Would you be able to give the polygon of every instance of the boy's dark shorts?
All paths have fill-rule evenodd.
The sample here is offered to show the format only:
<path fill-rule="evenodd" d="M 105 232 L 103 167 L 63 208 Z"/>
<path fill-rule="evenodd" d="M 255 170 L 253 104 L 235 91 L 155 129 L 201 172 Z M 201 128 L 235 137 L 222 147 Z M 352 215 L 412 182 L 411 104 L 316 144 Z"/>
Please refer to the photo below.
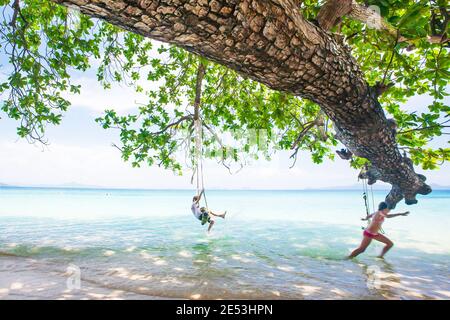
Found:
<path fill-rule="evenodd" d="M 208 213 L 206 212 L 202 213 L 202 214 L 199 219 L 200 220 L 202 225 L 204 225 L 206 223 L 210 223 L 211 219 Z"/>

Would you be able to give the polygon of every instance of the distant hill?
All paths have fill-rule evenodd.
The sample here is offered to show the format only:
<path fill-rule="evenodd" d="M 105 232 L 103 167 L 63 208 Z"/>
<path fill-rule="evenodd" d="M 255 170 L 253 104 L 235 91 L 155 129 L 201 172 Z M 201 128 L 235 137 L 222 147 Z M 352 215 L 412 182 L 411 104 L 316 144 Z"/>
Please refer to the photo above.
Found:
<path fill-rule="evenodd" d="M 61 188 L 97 188 L 101 189 L 104 188 L 104 187 L 96 185 L 89 185 L 72 182 L 68 183 L 55 185 L 50 186 L 52 187 Z"/>
<path fill-rule="evenodd" d="M 362 184 L 356 184 L 352 185 L 344 186 L 320 187 L 311 187 L 292 189 L 272 189 L 264 188 L 266 189 L 244 188 L 239 189 L 227 188 L 226 189 L 220 188 L 211 188 L 208 190 L 225 191 L 361 191 L 362 193 L 363 188 Z M 387 184 L 382 184 L 378 183 L 372 186 L 373 191 L 384 191 L 388 192 L 391 190 L 391 186 Z M 433 190 L 450 190 L 450 186 L 443 186 L 434 184 L 430 184 Z M 369 185 L 369 191 L 371 188 Z M 182 188 L 178 190 L 183 190 Z M 190 190 L 189 188 L 185 190 Z"/>
<path fill-rule="evenodd" d="M 0 187 L 14 187 L 35 188 L 74 188 L 85 189 L 83 188 L 90 189 L 96 189 L 94 188 L 100 189 L 104 188 L 104 187 L 92 185 L 87 185 L 75 183 L 55 184 L 45 184 L 25 185 L 10 185 L 2 183 L 0 183 Z"/>
<path fill-rule="evenodd" d="M 304 190 L 362 190 L 362 184 L 352 184 L 354 185 L 342 186 L 329 187 L 317 188 L 307 188 Z M 388 191 L 392 188 L 389 184 L 376 182 L 378 183 L 372 185 L 373 190 L 384 190 Z M 430 185 L 433 190 L 450 190 L 450 186 L 444 186 L 437 184 L 432 184 Z"/>
<path fill-rule="evenodd" d="M 89 185 L 72 182 L 71 183 L 57 184 L 47 184 L 25 185 L 15 185 L 0 183 L 0 187 L 46 188 L 52 188 L 95 189 L 108 189 L 153 190 L 191 190 L 189 189 L 165 188 L 161 189 L 157 188 L 153 188 L 147 189 L 148 188 L 114 187 L 109 187 L 94 185 Z M 231 191 L 236 190 L 246 190 L 250 191 L 267 190 L 274 190 L 285 191 L 289 190 L 296 191 L 319 191 L 323 190 L 328 191 L 334 191 L 332 190 L 340 191 L 353 190 L 362 191 L 363 186 L 361 182 L 361 184 L 356 184 L 344 186 L 322 187 L 307 188 L 291 189 L 255 189 L 251 188 L 235 189 L 230 189 L 212 188 L 209 190 L 214 190 L 223 191 L 227 190 Z M 377 183 L 372 186 L 373 190 L 380 191 L 384 191 L 388 192 L 391 188 L 390 185 L 383 183 Z M 450 190 L 450 186 L 445 186 L 437 184 L 431 184 L 432 190 Z"/>
<path fill-rule="evenodd" d="M 363 187 L 361 182 L 361 184 L 356 184 L 345 186 L 323 187 L 321 188 L 309 188 L 306 190 L 362 190 Z M 378 183 L 372 186 L 373 190 L 390 190 L 390 186 L 386 184 L 380 184 Z"/>

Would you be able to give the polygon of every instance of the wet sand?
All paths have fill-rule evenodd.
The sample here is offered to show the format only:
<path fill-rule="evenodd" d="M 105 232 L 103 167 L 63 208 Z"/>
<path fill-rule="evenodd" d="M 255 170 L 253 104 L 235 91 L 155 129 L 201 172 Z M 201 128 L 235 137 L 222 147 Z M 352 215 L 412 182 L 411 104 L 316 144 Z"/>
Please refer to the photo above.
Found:
<path fill-rule="evenodd" d="M 148 294 L 148 288 L 133 285 L 140 280 L 144 280 L 145 276 L 132 273 L 124 268 L 117 268 L 109 274 L 110 278 L 119 277 L 125 282 L 131 283 L 130 287 L 121 285 L 115 286 L 114 282 L 109 283 L 90 279 L 80 278 L 80 287 L 74 287 L 73 272 L 66 267 L 57 265 L 36 259 L 16 256 L 8 254 L 0 254 L 0 300 L 7 300 L 136 300 L 186 299 L 182 296 L 176 297 L 171 293 L 167 297 Z M 450 299 L 450 290 L 435 290 L 433 294 L 421 290 L 417 283 L 431 281 L 425 277 L 413 277 L 403 274 L 378 270 L 379 274 L 377 282 L 369 283 L 376 294 L 369 296 L 357 296 L 349 294 L 344 290 L 337 287 L 328 291 L 327 296 L 322 295 L 325 288 L 316 285 L 304 283 L 295 285 L 296 289 L 299 293 L 295 298 L 291 296 L 289 299 L 374 299 L 378 300 L 387 299 L 397 300 L 402 299 Z M 251 293 L 240 296 L 223 296 L 219 290 L 206 294 L 196 294 L 194 290 L 189 299 L 246 299 L 251 298 Z M 259 294 L 256 298 L 271 299 L 285 299 L 278 291 L 270 291 L 263 295 Z M 366 270 L 369 279 L 373 270 Z M 355 262 L 355 266 L 365 268 L 362 264 Z"/>
<path fill-rule="evenodd" d="M 17 257 L 11 258 L 15 255 L 0 253 L 0 299 L 5 300 L 111 300 L 127 300 L 125 299 L 140 300 L 149 299 L 156 300 L 167 299 L 167 298 L 151 296 L 102 287 L 97 284 L 83 280 L 82 279 L 80 289 L 76 288 L 68 289 L 67 282 L 70 274 L 63 271 L 45 270 L 45 265 L 33 259 Z"/>

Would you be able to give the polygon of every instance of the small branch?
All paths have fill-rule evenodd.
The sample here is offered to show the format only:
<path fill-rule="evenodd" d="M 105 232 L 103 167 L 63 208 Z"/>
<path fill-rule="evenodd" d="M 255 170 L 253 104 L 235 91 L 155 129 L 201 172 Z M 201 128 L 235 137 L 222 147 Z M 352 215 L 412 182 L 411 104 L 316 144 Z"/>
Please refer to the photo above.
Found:
<path fill-rule="evenodd" d="M 381 81 L 380 88 L 385 85 L 386 77 L 387 79 L 387 74 L 392 64 L 395 55 L 396 45 L 397 47 L 399 37 L 397 35 L 397 37 L 392 49 L 392 52 L 389 63 L 388 64 L 384 73 L 383 80 Z"/>
<path fill-rule="evenodd" d="M 10 26 L 15 27 L 16 25 L 17 17 L 20 11 L 20 2 L 19 0 L 15 0 L 12 6 L 14 10 L 12 18 L 10 24 Z"/>
<path fill-rule="evenodd" d="M 303 124 L 296 116 L 293 112 L 290 112 L 291 115 L 295 121 L 299 124 L 302 129 L 303 129 L 304 125 Z"/>
<path fill-rule="evenodd" d="M 179 125 L 181 123 L 186 120 L 191 119 L 192 119 L 192 117 L 191 115 L 187 115 L 180 118 L 176 121 L 172 123 L 169 124 L 165 127 L 159 131 L 151 133 L 153 135 L 158 135 L 163 133 L 172 127 Z"/>
<path fill-rule="evenodd" d="M 313 121 L 306 124 L 303 129 L 299 134 L 296 140 L 293 145 L 292 144 L 291 150 L 298 148 L 299 145 L 305 136 L 308 132 L 310 130 L 315 126 L 315 122 Z"/>
<path fill-rule="evenodd" d="M 450 128 L 450 126 L 440 125 L 433 125 L 435 126 L 422 127 L 408 130 L 399 132 L 396 134 L 404 134 L 412 132 L 421 131 L 436 128 Z"/>
<path fill-rule="evenodd" d="M 348 15 L 348 17 L 366 24 L 371 28 L 384 31 L 397 38 L 397 30 L 384 19 L 380 14 L 380 13 L 368 6 L 362 5 L 353 0 L 352 2 L 351 9 Z M 400 37 L 401 42 L 407 39 Z"/>
<path fill-rule="evenodd" d="M 218 135 L 214 132 L 214 130 L 205 123 L 202 120 L 202 125 L 212 134 L 219 144 L 221 148 L 225 148 L 225 147 L 222 141 Z"/>
<path fill-rule="evenodd" d="M 123 152 L 123 149 L 118 146 L 114 143 L 112 143 L 112 147 L 116 148 L 117 149 L 121 152 Z"/>
<path fill-rule="evenodd" d="M 304 124 L 303 124 L 296 118 L 294 114 L 291 113 L 291 114 L 295 120 L 299 123 L 302 129 L 303 130 L 299 133 L 298 137 L 292 146 L 291 149 L 292 150 L 298 147 L 298 146 L 308 132 L 315 126 L 320 127 L 324 126 L 323 114 L 319 114 L 315 119 Z"/>
<path fill-rule="evenodd" d="M 340 149 L 342 150 L 337 150 L 336 152 L 340 158 L 344 160 L 348 160 L 352 159 L 353 154 L 350 150 L 346 149 Z"/>
<path fill-rule="evenodd" d="M 382 94 L 392 87 L 395 86 L 394 82 L 389 83 L 385 84 L 384 83 L 385 79 L 383 79 L 383 82 L 377 82 L 373 88 L 377 97 L 381 96 Z M 387 70 L 386 68 L 386 74 L 387 72 L 388 68 Z"/>
<path fill-rule="evenodd" d="M 369 27 L 378 30 L 383 31 L 389 34 L 399 42 L 410 42 L 412 41 L 398 34 L 398 30 L 384 19 L 377 11 L 366 5 L 359 4 L 354 0 L 328 0 L 321 8 L 317 17 L 320 26 L 327 31 L 332 29 L 334 26 L 338 25 L 342 18 L 346 16 L 354 20 L 360 21 Z M 429 43 L 444 43 L 448 41 L 444 33 L 443 35 L 434 35 L 426 38 Z"/>
<path fill-rule="evenodd" d="M 327 31 L 331 29 L 339 23 L 343 17 L 351 12 L 352 8 L 352 0 L 333 0 L 331 1 L 327 1 L 321 8 L 318 14 L 317 19 L 321 27 Z"/>
<path fill-rule="evenodd" d="M 298 151 L 299 153 L 299 148 L 297 148 L 294 153 L 290 156 L 290 159 L 294 159 L 293 163 L 292 164 L 289 168 L 292 169 L 295 165 L 297 161 Z"/>

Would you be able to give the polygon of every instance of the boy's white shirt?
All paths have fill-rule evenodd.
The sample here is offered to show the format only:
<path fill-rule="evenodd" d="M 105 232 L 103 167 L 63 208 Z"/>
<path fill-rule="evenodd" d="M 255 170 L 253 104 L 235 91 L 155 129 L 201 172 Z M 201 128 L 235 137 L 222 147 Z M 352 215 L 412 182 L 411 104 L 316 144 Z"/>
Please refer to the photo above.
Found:
<path fill-rule="evenodd" d="M 192 212 L 197 219 L 199 219 L 202 214 L 198 205 L 195 201 L 192 203 L 191 210 Z"/>

